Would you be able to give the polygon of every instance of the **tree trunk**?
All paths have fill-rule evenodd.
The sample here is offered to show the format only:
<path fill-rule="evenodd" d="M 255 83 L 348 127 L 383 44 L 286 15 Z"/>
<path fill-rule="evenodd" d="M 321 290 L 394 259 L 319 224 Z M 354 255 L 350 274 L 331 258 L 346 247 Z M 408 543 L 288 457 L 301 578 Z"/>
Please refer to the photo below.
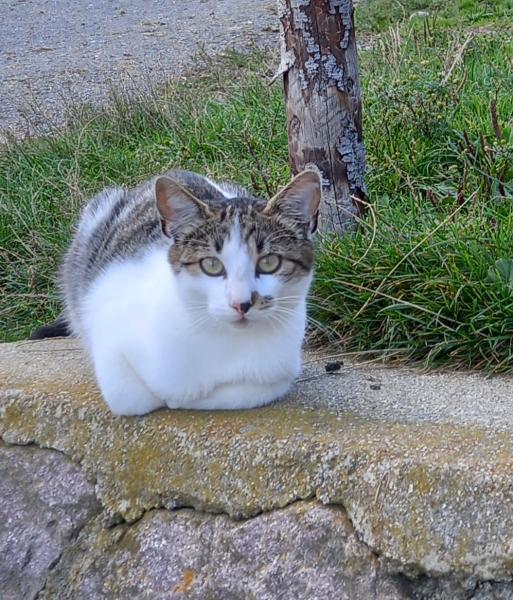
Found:
<path fill-rule="evenodd" d="M 357 200 L 366 198 L 364 179 L 365 157 L 362 134 L 360 87 L 352 0 L 278 0 L 282 49 L 280 70 L 283 74 L 288 121 L 289 159 L 294 175 L 310 165 L 315 165 L 321 172 L 323 179 L 323 202 L 321 208 L 321 231 L 342 233 L 355 225 L 355 215 L 362 213 L 364 205 Z"/>

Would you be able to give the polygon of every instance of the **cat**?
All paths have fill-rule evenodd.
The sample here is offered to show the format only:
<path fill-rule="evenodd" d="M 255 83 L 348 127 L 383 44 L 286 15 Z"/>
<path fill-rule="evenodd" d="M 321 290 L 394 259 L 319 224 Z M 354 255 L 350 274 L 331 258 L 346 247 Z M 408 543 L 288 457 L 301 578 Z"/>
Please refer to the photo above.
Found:
<path fill-rule="evenodd" d="M 60 271 L 60 287 L 66 309 L 54 328 L 57 335 L 70 333 L 80 339 L 92 362 L 102 397 L 115 415 L 141 415 L 163 407 L 197 409 L 245 409 L 264 405 L 285 395 L 300 371 L 302 343 L 306 325 L 306 298 L 311 283 L 314 254 L 312 235 L 316 227 L 321 191 L 320 176 L 313 170 L 303 171 L 267 203 L 233 183 L 218 183 L 189 171 L 172 170 L 133 189 L 109 188 L 94 196 L 85 207 Z M 52 335 L 48 325 L 33 337 Z"/>

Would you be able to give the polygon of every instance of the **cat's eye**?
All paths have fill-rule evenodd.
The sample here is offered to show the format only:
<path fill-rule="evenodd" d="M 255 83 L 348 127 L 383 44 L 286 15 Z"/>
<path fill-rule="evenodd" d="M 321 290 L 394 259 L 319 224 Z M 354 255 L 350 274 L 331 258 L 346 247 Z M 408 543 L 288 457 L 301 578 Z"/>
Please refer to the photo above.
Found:
<path fill-rule="evenodd" d="M 205 274 L 211 276 L 215 277 L 223 275 L 225 271 L 223 263 L 218 258 L 214 257 L 207 257 L 200 260 L 199 263 L 200 267 Z"/>
<path fill-rule="evenodd" d="M 280 255 L 274 254 L 269 254 L 260 258 L 257 263 L 257 272 L 264 274 L 272 274 L 276 272 L 280 268 L 282 260 Z"/>

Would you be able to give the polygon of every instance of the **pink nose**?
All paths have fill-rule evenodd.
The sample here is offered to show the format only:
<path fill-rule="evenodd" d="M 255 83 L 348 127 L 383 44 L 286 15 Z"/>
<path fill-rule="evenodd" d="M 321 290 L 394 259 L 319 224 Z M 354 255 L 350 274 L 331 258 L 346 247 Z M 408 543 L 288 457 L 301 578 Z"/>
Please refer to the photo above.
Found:
<path fill-rule="evenodd" d="M 246 314 L 250 309 L 252 305 L 252 302 L 244 302 L 240 303 L 233 303 L 231 306 L 242 316 Z"/>

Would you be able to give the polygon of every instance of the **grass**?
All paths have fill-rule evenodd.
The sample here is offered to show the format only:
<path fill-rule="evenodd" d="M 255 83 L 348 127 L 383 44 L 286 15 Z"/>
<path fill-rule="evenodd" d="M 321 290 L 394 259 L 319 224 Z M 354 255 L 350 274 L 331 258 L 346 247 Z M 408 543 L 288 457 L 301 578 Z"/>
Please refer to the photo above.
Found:
<path fill-rule="evenodd" d="M 365 138 L 368 156 L 367 180 L 371 209 L 357 234 L 326 241 L 319 258 L 313 295 L 314 317 L 324 324 L 323 332 L 344 345 L 345 350 L 431 364 L 505 371 L 513 368 L 513 211 L 510 203 L 513 198 L 513 36 L 503 16 L 512 14 L 510 1 L 443 3 L 435 15 L 430 1 L 430 15 L 409 20 L 409 15 L 425 8 L 420 0 L 403 1 L 400 15 L 393 13 L 398 2 L 369 0 L 374 22 L 364 4 L 357 15 L 364 31 L 380 31 L 392 21 L 377 21 L 380 14 L 402 22 L 378 34 L 371 49 L 362 53 L 361 64 Z M 118 93 L 108 112 L 84 108 L 71 118 L 72 125 L 52 137 L 10 143 L 0 156 L 0 331 L 4 340 L 23 338 L 37 322 L 47 321 L 58 313 L 53 276 L 80 204 L 92 193 L 109 184 L 129 185 L 174 165 L 240 181 L 266 196 L 289 179 L 285 115 L 280 85 L 267 85 L 274 66 L 264 54 L 245 57 L 233 54 L 213 63 L 191 81 L 170 85 L 167 90 L 137 101 Z"/>
<path fill-rule="evenodd" d="M 383 34 L 372 52 L 363 60 L 365 111 L 365 132 L 368 154 L 368 184 L 374 212 L 355 236 L 329 242 L 319 261 L 315 293 L 320 300 L 317 318 L 328 324 L 352 351 L 375 351 L 376 355 L 422 361 L 427 365 L 445 365 L 504 371 L 513 368 L 513 297 L 508 268 L 513 262 L 513 104 L 510 93 L 513 83 L 513 42 L 510 30 L 469 38 L 469 32 L 429 26 L 418 28 L 411 26 Z M 454 62 L 469 39 L 461 64 Z"/>
<path fill-rule="evenodd" d="M 360 32 L 367 33 L 376 33 L 384 31 L 401 21 L 417 21 L 421 23 L 427 16 L 433 20 L 435 26 L 458 27 L 469 25 L 475 26 L 507 23 L 507 19 L 513 15 L 513 0 L 374 0 L 360 3 L 357 12 L 357 26 Z"/>

